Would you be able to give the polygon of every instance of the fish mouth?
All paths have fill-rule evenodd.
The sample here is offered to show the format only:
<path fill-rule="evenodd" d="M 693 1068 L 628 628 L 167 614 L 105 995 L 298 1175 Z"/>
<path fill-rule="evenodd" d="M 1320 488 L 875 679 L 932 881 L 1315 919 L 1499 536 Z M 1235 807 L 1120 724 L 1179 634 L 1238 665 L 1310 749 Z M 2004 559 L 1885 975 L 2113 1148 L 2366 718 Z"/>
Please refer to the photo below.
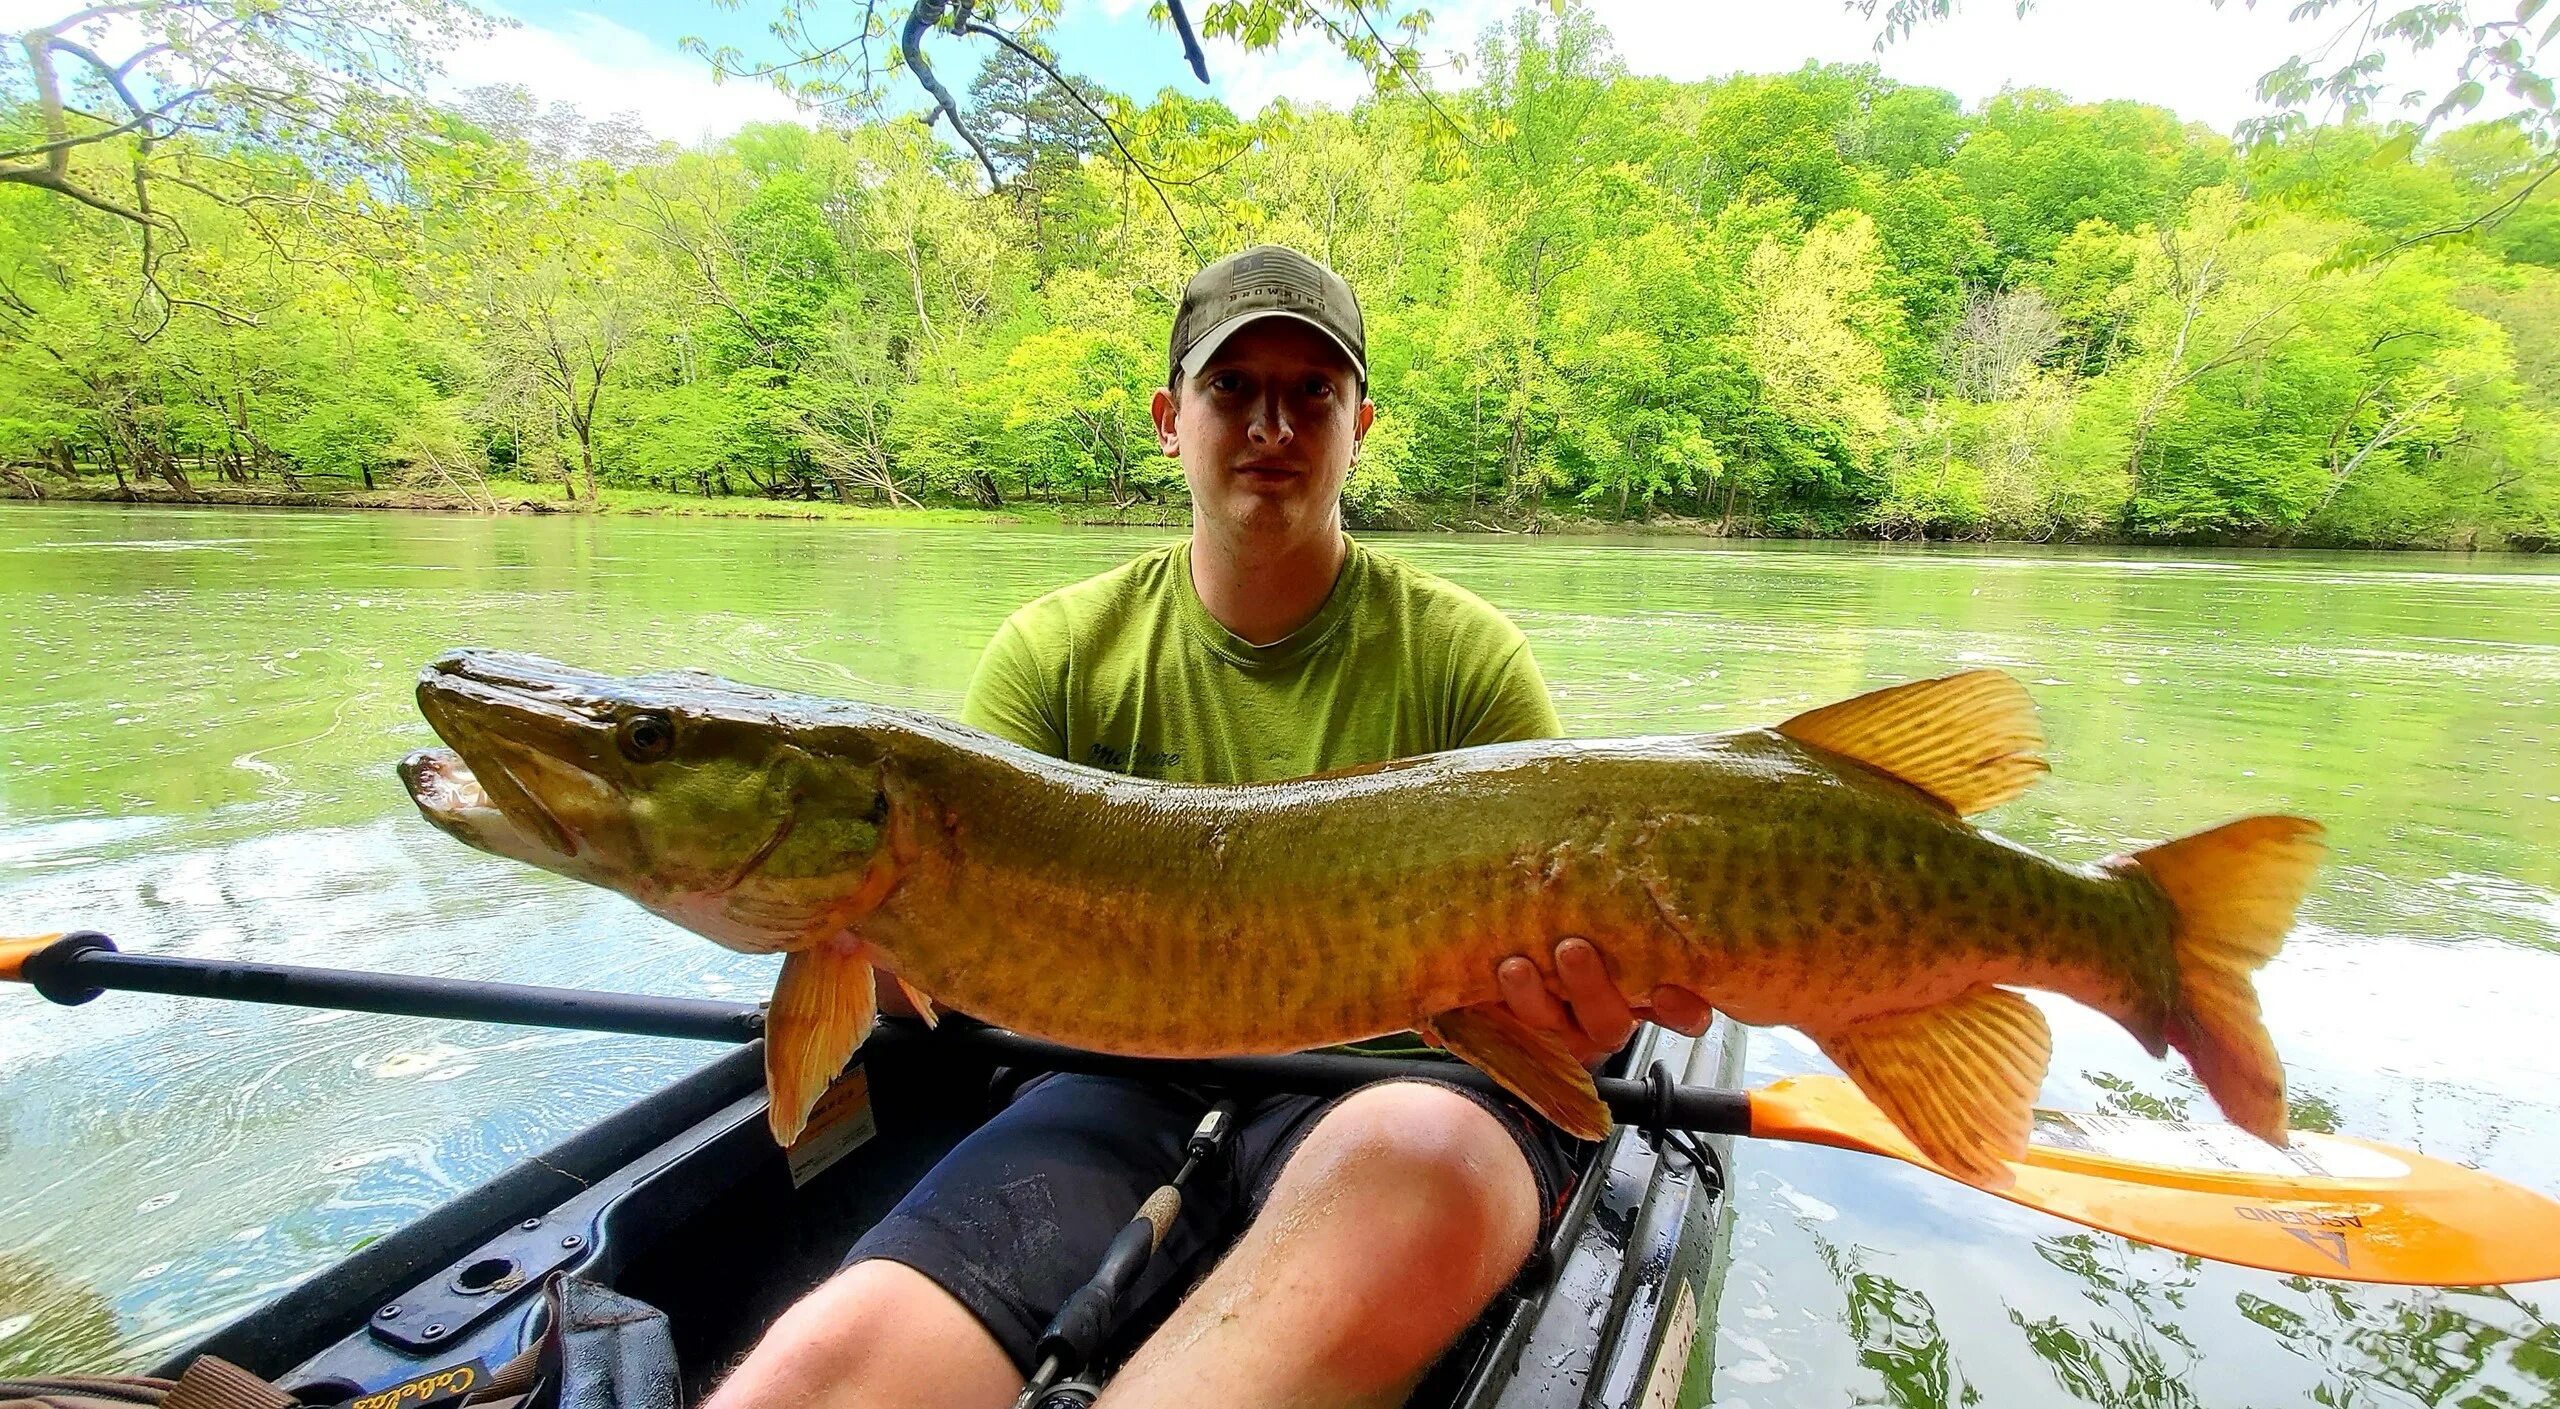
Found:
<path fill-rule="evenodd" d="M 515 820 L 492 802 L 477 773 L 452 749 L 430 749 L 415 752 L 398 762 L 397 771 L 414 804 L 428 821 L 463 843 L 500 855 L 530 859 L 544 851 L 564 854 L 561 831 L 554 820 L 548 834 L 538 837 L 527 833 Z"/>
<path fill-rule="evenodd" d="M 566 817 L 612 803 L 612 785 L 580 761 L 609 745 L 610 725 L 601 720 L 589 676 L 533 658 L 464 650 L 443 657 L 422 671 L 416 691 L 421 714 L 449 748 L 415 753 L 399 765 L 402 779 L 424 816 L 458 838 L 483 849 L 537 862 L 575 858 L 582 851 L 582 836 Z"/>

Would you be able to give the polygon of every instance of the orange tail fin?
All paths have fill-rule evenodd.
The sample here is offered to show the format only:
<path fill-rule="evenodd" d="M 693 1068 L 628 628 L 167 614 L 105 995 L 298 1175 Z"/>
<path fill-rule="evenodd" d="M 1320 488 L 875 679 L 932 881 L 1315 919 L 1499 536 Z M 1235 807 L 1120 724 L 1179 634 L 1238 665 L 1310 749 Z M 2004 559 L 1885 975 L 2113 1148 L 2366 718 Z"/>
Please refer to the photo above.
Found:
<path fill-rule="evenodd" d="M 2245 818 L 2134 853 L 2129 860 L 2161 887 L 2177 911 L 2173 940 L 2179 987 L 2178 1004 L 2168 1023 L 2166 1038 L 2187 1060 L 2229 1121 L 2273 1143 L 2283 1142 L 2286 1126 L 2283 1071 L 2263 1023 L 2252 975 L 2277 953 L 2314 871 L 2325 853 L 2320 825 L 2307 819 L 2270 815 Z"/>

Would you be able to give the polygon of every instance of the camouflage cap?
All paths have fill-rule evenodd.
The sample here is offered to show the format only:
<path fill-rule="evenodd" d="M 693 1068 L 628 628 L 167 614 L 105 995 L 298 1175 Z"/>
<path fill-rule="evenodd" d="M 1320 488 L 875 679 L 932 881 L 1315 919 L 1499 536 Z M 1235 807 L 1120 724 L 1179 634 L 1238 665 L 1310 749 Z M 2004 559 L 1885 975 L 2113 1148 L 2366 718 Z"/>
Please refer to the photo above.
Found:
<path fill-rule="evenodd" d="M 1366 381 L 1365 328 L 1360 308 L 1349 284 L 1331 269 L 1298 252 L 1279 245 L 1259 245 L 1213 263 L 1193 277 L 1187 285 L 1172 326 L 1168 380 L 1177 384 L 1183 376 L 1196 374 L 1227 339 L 1249 323 L 1264 317 L 1289 317 L 1322 331 L 1350 358 L 1364 387 Z"/>

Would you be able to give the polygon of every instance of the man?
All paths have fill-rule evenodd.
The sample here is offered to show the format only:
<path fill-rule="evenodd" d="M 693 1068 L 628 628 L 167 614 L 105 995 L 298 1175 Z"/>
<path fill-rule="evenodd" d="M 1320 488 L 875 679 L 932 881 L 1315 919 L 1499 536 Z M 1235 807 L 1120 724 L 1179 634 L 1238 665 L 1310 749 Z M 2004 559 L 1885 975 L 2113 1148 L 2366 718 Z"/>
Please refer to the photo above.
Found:
<path fill-rule="evenodd" d="M 961 712 L 965 721 L 1043 752 L 1117 771 L 1202 782 L 1263 781 L 1454 747 L 1553 735 L 1560 729 L 1522 633 L 1472 594 L 1347 539 L 1339 517 L 1340 491 L 1376 411 L 1367 399 L 1364 322 L 1348 284 L 1303 254 L 1265 245 L 1209 266 L 1188 285 L 1173 327 L 1168 383 L 1152 401 L 1162 451 L 1181 460 L 1194 505 L 1190 539 L 1033 602 L 1007 621 L 986 650 Z M 1191 1197 L 1135 1299 L 1177 1296 L 1239 1226 L 1243 1235 L 1118 1373 L 1105 1405 L 1182 1407 L 1395 1405 L 1520 1267 L 1565 1196 L 1573 1155 L 1561 1133 L 1517 1102 L 1400 1080 L 1334 1099 L 1274 1096 L 1244 1108 L 1226 1167 Z M 1206 1102 L 1197 1093 L 1143 1082 L 1053 1074 L 1029 1083 L 854 1247 L 845 1270 L 784 1315 L 710 1406 L 1004 1406 L 1018 1393 L 1047 1318 L 1095 1270 L 1110 1239 L 1173 1167 Z M 1594 1064 L 1629 1038 L 1638 1014 L 1589 943 L 1567 939 L 1542 966 L 1527 956 L 1504 960 L 1496 976 L 1510 1006 Z M 1694 1034 L 1710 1015 L 1695 995 L 1667 988 L 1645 997 L 1643 1011 Z"/>

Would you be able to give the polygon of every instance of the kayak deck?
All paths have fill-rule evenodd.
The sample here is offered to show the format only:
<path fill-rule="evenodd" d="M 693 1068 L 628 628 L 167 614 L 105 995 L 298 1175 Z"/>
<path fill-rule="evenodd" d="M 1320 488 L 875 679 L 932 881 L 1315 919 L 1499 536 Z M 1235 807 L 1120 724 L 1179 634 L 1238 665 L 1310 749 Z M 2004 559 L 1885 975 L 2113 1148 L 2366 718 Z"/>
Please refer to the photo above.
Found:
<path fill-rule="evenodd" d="M 293 1389 L 325 1385 L 346 1393 L 376 1390 L 447 1365 L 504 1362 L 531 1340 L 544 1276 L 568 1270 L 667 1312 L 691 1401 L 697 1402 L 787 1306 L 836 1270 L 844 1251 L 988 1113 L 989 1061 L 936 1053 L 930 1039 L 861 1055 L 862 1086 L 840 1083 L 832 1163 L 808 1158 L 820 1141 L 803 1138 L 798 1172 L 765 1130 L 760 1044 L 743 1046 L 330 1266 L 153 1371 L 168 1374 L 198 1353 L 217 1354 Z M 1460 1409 L 1665 1405 L 1695 1364 L 1703 1368 L 1727 1235 L 1723 1137 L 1701 1140 L 1710 1168 L 1625 1126 L 1594 1150 L 1549 1246 L 1439 1363 L 1409 1404 Z M 1626 1058 L 1634 1073 L 1660 1061 L 1679 1082 L 1730 1087 L 1741 1067 L 1743 1031 L 1720 1018 L 1703 1039 L 1646 1027 Z"/>

